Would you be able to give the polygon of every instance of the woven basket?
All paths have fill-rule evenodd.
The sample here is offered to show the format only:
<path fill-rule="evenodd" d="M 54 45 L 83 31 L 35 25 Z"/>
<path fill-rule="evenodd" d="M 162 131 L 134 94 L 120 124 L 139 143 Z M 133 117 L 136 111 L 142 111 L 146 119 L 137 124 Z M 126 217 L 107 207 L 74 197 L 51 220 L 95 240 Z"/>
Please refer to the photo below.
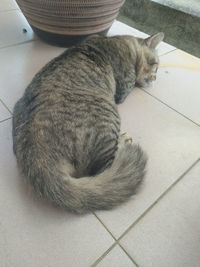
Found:
<path fill-rule="evenodd" d="M 59 43 L 59 39 L 61 43 L 66 44 L 75 42 L 79 39 L 95 33 L 102 33 L 107 31 L 110 27 L 117 16 L 121 7 L 125 0 L 16 0 L 23 13 L 35 32 L 43 39 L 49 39 L 46 37 L 51 37 L 52 41 Z"/>

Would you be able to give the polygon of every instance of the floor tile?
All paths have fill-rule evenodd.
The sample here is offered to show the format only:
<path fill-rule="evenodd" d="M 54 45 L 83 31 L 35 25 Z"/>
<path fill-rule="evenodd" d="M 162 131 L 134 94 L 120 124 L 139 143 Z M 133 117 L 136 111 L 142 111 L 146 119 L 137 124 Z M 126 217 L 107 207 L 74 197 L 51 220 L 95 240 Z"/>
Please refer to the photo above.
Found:
<path fill-rule="evenodd" d="M 166 196 L 138 223 L 120 242 L 126 250 L 127 250 L 140 266 L 147 267 L 190 267 L 200 267 L 200 261 L 200 198 L 199 199 L 200 191 L 200 162 L 199 162 Z"/>
<path fill-rule="evenodd" d="M 136 267 L 136 266 L 130 259 L 122 249 L 117 245 L 101 260 L 99 264 L 95 265 L 98 267 Z"/>
<path fill-rule="evenodd" d="M 46 44 L 38 40 L 36 41 L 25 44 L 2 49 L 0 49 L 0 73 L 3 75 L 0 75 L 0 97 L 9 108 L 11 111 L 15 103 L 22 95 L 26 87 L 32 79 L 35 74 L 49 61 L 53 58 L 57 56 L 64 51 L 64 48 L 53 47 Z M 12 62 L 12 64 L 9 63 Z"/>
<path fill-rule="evenodd" d="M 0 122 L 12 116 L 11 115 L 9 112 L 4 106 L 1 102 L 0 100 Z"/>
<path fill-rule="evenodd" d="M 190 55 L 180 50 L 176 50 L 162 57 L 161 58 L 161 65 L 158 74 L 157 80 L 151 88 L 145 89 L 150 93 L 158 98 L 168 105 L 192 120 L 198 124 L 200 124 L 200 73 L 200 59 Z"/>
<path fill-rule="evenodd" d="M 1 0 L 0 3 L 0 12 L 7 11 L 15 9 L 19 9 L 18 5 L 17 4 L 14 0 Z"/>
<path fill-rule="evenodd" d="M 108 33 L 108 36 L 117 35 L 133 35 L 137 37 L 144 38 L 148 37 L 148 35 L 142 32 L 127 25 L 118 21 L 115 21 Z M 160 56 L 176 49 L 175 47 L 168 44 L 164 42 L 163 42 L 159 45 L 158 49 L 158 53 Z"/>
<path fill-rule="evenodd" d="M 11 120 L 0 123 L 0 193 L 0 258 L 2 267 L 19 267 L 34 266 L 40 267 L 45 266 L 52 267 L 59 266 L 88 267 L 104 253 L 112 244 L 113 240 L 94 215 L 90 214 L 83 216 L 76 216 L 63 211 L 37 198 L 25 185 L 18 173 L 16 165 L 16 161 L 12 152 L 11 124 Z"/>
<path fill-rule="evenodd" d="M 34 35 L 32 30 L 27 21 L 23 15 L 19 10 L 12 10 L 14 11 L 6 12 L 1 12 L 0 19 L 0 37 L 1 35 L 0 42 L 0 48 L 25 42 L 29 41 L 34 39 Z M 24 27 L 27 31 L 25 34 L 23 31 Z"/>
<path fill-rule="evenodd" d="M 139 142 L 147 153 L 149 158 L 148 164 L 147 175 L 143 186 L 138 194 L 126 204 L 111 211 L 105 211 L 97 212 L 97 216 L 99 217 L 112 233 L 117 238 L 167 189 L 200 155 L 200 128 L 165 106 L 141 90 L 136 89 L 126 100 L 119 108 L 122 122 L 122 132 L 126 132 L 133 137 L 134 142 Z"/>

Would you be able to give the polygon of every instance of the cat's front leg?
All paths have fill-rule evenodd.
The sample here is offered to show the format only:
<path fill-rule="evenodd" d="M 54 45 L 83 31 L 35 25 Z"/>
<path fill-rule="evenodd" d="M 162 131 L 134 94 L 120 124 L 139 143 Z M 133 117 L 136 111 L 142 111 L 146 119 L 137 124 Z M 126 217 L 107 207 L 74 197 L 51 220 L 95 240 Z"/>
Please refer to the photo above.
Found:
<path fill-rule="evenodd" d="M 123 103 L 128 95 L 132 92 L 135 87 L 135 82 L 131 81 L 131 82 L 124 84 L 124 86 L 121 85 L 121 86 L 116 89 L 115 99 L 115 103 L 118 104 L 119 104 Z"/>
<path fill-rule="evenodd" d="M 128 93 L 126 94 L 121 95 L 117 94 L 115 96 L 115 102 L 116 104 L 120 104 L 123 103 L 128 95 Z"/>

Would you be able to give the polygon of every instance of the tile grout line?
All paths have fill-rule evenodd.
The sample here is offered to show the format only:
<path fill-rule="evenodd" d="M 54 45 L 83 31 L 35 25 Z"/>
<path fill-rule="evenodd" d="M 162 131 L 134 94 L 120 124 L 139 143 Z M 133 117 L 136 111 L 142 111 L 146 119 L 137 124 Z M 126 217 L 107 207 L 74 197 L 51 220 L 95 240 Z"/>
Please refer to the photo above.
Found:
<path fill-rule="evenodd" d="M 1 47 L 0 46 L 0 50 L 3 49 L 14 47 L 26 44 L 37 41 L 39 40 L 37 36 L 33 36 L 37 38 L 35 39 L 34 39 L 26 41 L 19 43 L 17 43 L 5 46 Z"/>
<path fill-rule="evenodd" d="M 11 117 L 9 117 L 5 119 L 0 121 L 0 123 L 2 123 L 11 119 L 13 118 Z"/>
<path fill-rule="evenodd" d="M 0 102 L 6 109 L 12 116 L 13 114 L 11 111 L 4 102 L 0 99 Z"/>
<path fill-rule="evenodd" d="M 94 211 L 93 214 L 102 225 L 106 230 L 112 237 L 116 242 L 117 240 L 115 237 L 103 222 L 96 214 Z"/>
<path fill-rule="evenodd" d="M 108 254 L 118 243 L 115 237 L 114 236 L 102 221 L 96 214 L 95 212 L 92 212 L 93 214 L 100 223 L 104 228 L 111 236 L 114 240 L 114 243 L 96 260 L 91 266 L 92 267 L 98 266 L 96 265 L 103 260 Z"/>
<path fill-rule="evenodd" d="M 166 55 L 177 50 L 180 50 L 178 48 L 174 48 L 174 49 L 164 53 L 164 54 L 159 55 L 159 57 L 165 56 Z M 167 43 L 166 42 L 166 44 L 167 44 Z"/>
<path fill-rule="evenodd" d="M 134 263 L 136 267 L 140 267 L 139 266 L 136 262 L 132 257 L 132 256 L 129 255 L 129 254 L 125 249 L 119 242 L 118 244 L 119 246 L 124 252 L 130 260 Z"/>
<path fill-rule="evenodd" d="M 12 116 L 13 114 L 11 111 L 1 99 L 0 98 L 0 102 L 6 109 Z"/>
<path fill-rule="evenodd" d="M 198 158 L 184 173 L 175 181 L 158 197 L 142 214 L 127 228 L 121 236 L 117 239 L 115 240 L 118 242 L 136 225 L 139 221 L 143 219 L 148 212 L 152 210 L 157 203 L 165 197 L 168 193 L 169 192 L 186 176 L 200 161 L 200 158 Z"/>
<path fill-rule="evenodd" d="M 180 112 L 174 108 L 170 106 L 166 103 L 162 101 L 162 100 L 155 96 L 151 94 L 147 91 L 141 88 L 137 88 L 147 94 L 156 100 L 164 105 L 178 114 L 194 124 L 199 127 L 200 127 L 200 124 L 199 124 L 188 117 Z"/>
<path fill-rule="evenodd" d="M 127 256 L 133 263 L 133 265 L 134 263 L 136 267 L 140 267 L 139 266 L 132 258 L 122 246 L 117 242 L 113 243 L 99 258 L 89 267 L 95 267 L 109 254 L 112 250 L 113 249 L 118 245 L 124 252 Z"/>
<path fill-rule="evenodd" d="M 98 263 L 99 264 L 100 263 L 102 259 L 104 259 L 107 254 L 108 256 L 108 254 L 117 244 L 117 242 L 114 242 L 100 257 L 90 266 L 92 267 L 96 267 Z"/>
<path fill-rule="evenodd" d="M 107 254 L 108 256 L 108 254 L 112 249 L 113 248 L 115 247 L 113 246 L 119 245 L 121 248 L 132 262 L 137 266 L 135 267 L 139 267 L 139 266 L 135 261 L 121 245 L 122 244 L 119 244 L 117 239 L 115 237 L 110 231 L 100 218 L 97 216 L 95 212 L 93 212 L 93 214 L 96 218 L 102 225 L 105 229 L 112 237 L 115 241 L 112 246 L 101 255 L 93 264 L 97 264 L 102 260 L 104 259 Z M 95 266 L 97 265 L 92 265 L 92 267 Z"/>

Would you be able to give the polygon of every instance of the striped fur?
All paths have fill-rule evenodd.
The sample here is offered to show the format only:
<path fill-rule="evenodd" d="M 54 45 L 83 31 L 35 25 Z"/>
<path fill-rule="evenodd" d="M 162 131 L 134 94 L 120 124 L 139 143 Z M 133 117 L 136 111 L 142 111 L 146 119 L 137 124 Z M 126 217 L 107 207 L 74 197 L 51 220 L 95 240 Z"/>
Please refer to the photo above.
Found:
<path fill-rule="evenodd" d="M 71 211 L 81 213 L 98 209 L 109 209 L 122 203 L 135 193 L 145 174 L 146 156 L 138 145 L 130 143 L 127 138 L 120 137 L 120 120 L 116 104 L 122 102 L 137 83 L 145 82 L 147 77 L 146 72 L 144 78 L 141 73 L 147 67 L 149 58 L 157 60 L 154 50 L 146 41 L 128 36 L 118 37 L 109 38 L 105 37 L 96 37 L 90 38 L 80 45 L 71 48 L 45 66 L 33 79 L 27 88 L 23 96 L 15 105 L 13 120 L 13 148 L 16 155 L 18 165 L 22 173 L 26 177 L 37 193 L 64 208 Z"/>

